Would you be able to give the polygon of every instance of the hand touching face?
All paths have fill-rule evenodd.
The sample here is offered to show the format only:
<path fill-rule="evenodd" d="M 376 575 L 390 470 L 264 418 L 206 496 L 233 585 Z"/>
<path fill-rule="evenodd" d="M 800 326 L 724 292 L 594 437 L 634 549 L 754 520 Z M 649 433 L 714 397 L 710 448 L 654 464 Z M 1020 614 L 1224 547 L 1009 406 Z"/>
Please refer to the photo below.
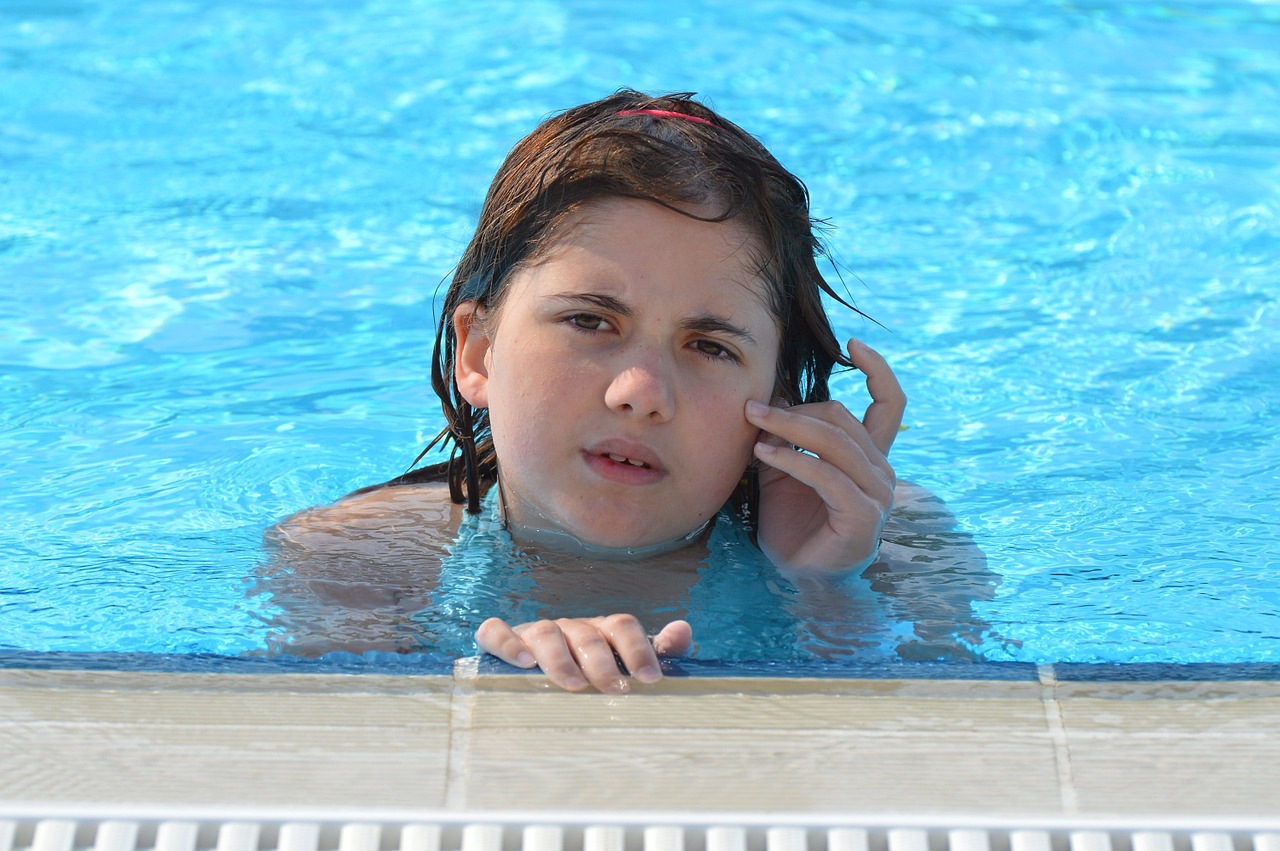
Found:
<path fill-rule="evenodd" d="M 859 341 L 850 340 L 847 348 L 854 363 L 865 374 L 872 401 L 861 421 L 837 401 L 779 408 L 748 401 L 745 416 L 761 428 L 762 438 L 753 451 L 767 469 L 761 473 L 761 502 L 758 540 L 765 553 L 779 567 L 814 570 L 841 570 L 865 567 L 876 556 L 882 529 L 892 509 L 896 477 L 886 457 L 900 427 L 907 399 L 891 369 L 880 355 Z"/>

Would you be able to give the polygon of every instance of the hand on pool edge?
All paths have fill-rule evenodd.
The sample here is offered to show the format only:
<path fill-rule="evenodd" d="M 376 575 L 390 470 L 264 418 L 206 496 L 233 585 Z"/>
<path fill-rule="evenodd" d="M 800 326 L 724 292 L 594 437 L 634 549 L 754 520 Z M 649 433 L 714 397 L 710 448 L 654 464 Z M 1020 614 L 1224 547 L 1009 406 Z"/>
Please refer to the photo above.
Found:
<path fill-rule="evenodd" d="M 761 429 L 761 438 L 755 448 L 755 456 L 764 464 L 760 476 L 759 546 L 780 569 L 849 571 L 869 565 L 877 555 L 881 531 L 892 510 L 896 476 L 886 457 L 899 430 L 907 400 L 891 368 L 877 352 L 852 338 L 847 344 L 851 360 L 865 375 L 872 400 L 861 421 L 837 401 L 802 404 L 789 408 L 768 406 L 751 400 L 746 406 L 746 419 Z"/>
<path fill-rule="evenodd" d="M 580 691 L 592 686 L 604 693 L 621 694 L 630 691 L 630 683 L 617 664 L 619 658 L 634 678 L 643 683 L 654 683 L 663 678 L 658 657 L 684 655 L 692 643 L 692 629 L 683 619 L 669 623 L 651 640 L 635 617 L 627 613 L 592 618 L 544 620 L 513 626 L 498 618 L 491 618 L 482 623 L 474 636 L 479 649 L 520 668 L 539 667 L 556 686 L 571 691 Z"/>

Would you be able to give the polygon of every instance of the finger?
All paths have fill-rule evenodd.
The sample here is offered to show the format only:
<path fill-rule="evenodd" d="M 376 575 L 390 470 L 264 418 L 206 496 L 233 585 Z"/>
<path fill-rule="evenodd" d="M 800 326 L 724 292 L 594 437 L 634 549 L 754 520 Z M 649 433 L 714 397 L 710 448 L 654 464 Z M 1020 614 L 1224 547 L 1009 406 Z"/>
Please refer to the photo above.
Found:
<path fill-rule="evenodd" d="M 799 446 L 832 464 L 851 478 L 863 480 L 865 467 L 870 464 L 886 476 L 893 477 L 893 469 L 863 425 L 839 401 L 807 404 L 788 409 L 763 408 L 757 403 L 747 403 L 747 418 L 766 434 L 778 435 L 785 439 L 780 443 L 762 437 L 761 442 L 776 446 Z M 867 486 L 874 486 L 872 480 L 865 479 Z"/>
<path fill-rule="evenodd" d="M 660 656 L 683 656 L 688 652 L 692 644 L 692 628 L 685 620 L 677 620 L 668 624 L 653 638 L 652 643 L 655 653 Z"/>
<path fill-rule="evenodd" d="M 830 514 L 862 515 L 868 507 L 866 500 L 873 502 L 877 511 L 885 515 L 892 504 L 894 484 L 891 477 L 870 463 L 863 464 L 849 473 L 823 459 L 794 450 L 757 442 L 754 453 L 761 461 L 812 488 L 826 505 Z"/>
<path fill-rule="evenodd" d="M 495 617 L 487 620 L 478 628 L 475 634 L 476 643 L 481 651 L 495 656 L 512 665 L 523 668 L 530 668 L 536 664 L 536 660 L 523 641 L 505 621 Z"/>
<path fill-rule="evenodd" d="M 788 442 L 782 437 L 763 429 L 758 439 L 764 442 L 779 446 L 788 445 Z M 785 410 L 792 407 L 784 398 L 775 395 L 768 403 L 767 408 Z M 763 414 L 767 414 L 767 409 Z M 749 414 L 748 419 L 752 419 Z"/>
<path fill-rule="evenodd" d="M 850 339 L 847 346 L 852 363 L 867 376 L 866 385 L 873 401 L 867 409 L 862 420 L 863 425 L 882 454 L 887 455 L 899 432 L 907 402 L 906 396 L 892 370 L 881 355 L 859 340 Z"/>
<path fill-rule="evenodd" d="M 613 650 L 629 672 L 638 680 L 645 683 L 652 683 L 661 679 L 662 675 L 656 652 L 642 625 L 634 616 L 626 614 L 619 614 L 593 620 L 597 627 L 607 638 Z"/>
<path fill-rule="evenodd" d="M 588 621 L 564 619 L 556 621 L 566 641 L 569 650 L 577 667 L 590 684 L 603 693 L 619 694 L 628 692 L 631 686 L 618 665 L 615 649 L 597 624 L 600 619 Z"/>
<path fill-rule="evenodd" d="M 543 620 L 514 628 L 535 658 L 538 665 L 553 684 L 570 691 L 582 691 L 589 683 L 574 656 L 558 622 Z"/>

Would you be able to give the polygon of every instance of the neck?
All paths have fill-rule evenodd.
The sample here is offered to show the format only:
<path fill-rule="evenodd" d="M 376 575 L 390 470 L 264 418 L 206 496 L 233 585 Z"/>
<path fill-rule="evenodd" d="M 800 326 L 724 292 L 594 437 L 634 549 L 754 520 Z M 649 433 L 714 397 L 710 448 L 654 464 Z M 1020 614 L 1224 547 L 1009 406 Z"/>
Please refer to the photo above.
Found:
<path fill-rule="evenodd" d="M 509 509 L 500 476 L 497 486 L 503 525 L 514 540 L 522 544 L 543 548 L 566 554 L 605 560 L 637 560 L 667 554 L 687 547 L 704 537 L 714 518 L 709 518 L 693 530 L 682 536 L 666 541 L 638 546 L 618 547 L 595 544 L 581 539 L 569 532 L 555 527 L 548 519 L 536 512 L 521 522 L 513 521 Z"/>

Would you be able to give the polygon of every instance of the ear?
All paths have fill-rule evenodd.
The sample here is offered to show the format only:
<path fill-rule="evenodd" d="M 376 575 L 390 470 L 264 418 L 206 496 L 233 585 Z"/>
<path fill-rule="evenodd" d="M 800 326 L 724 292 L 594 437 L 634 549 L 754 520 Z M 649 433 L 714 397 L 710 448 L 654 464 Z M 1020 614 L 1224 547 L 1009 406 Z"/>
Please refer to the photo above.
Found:
<path fill-rule="evenodd" d="M 780 402 L 789 407 L 791 405 L 787 404 L 786 387 L 780 375 L 775 382 L 768 404 L 775 407 Z"/>
<path fill-rule="evenodd" d="M 478 301 L 467 301 L 457 305 L 452 318 L 456 341 L 454 363 L 455 382 L 462 396 L 475 408 L 486 408 L 488 404 L 487 394 L 488 374 L 487 356 L 492 342 L 484 325 L 485 309 Z"/>

